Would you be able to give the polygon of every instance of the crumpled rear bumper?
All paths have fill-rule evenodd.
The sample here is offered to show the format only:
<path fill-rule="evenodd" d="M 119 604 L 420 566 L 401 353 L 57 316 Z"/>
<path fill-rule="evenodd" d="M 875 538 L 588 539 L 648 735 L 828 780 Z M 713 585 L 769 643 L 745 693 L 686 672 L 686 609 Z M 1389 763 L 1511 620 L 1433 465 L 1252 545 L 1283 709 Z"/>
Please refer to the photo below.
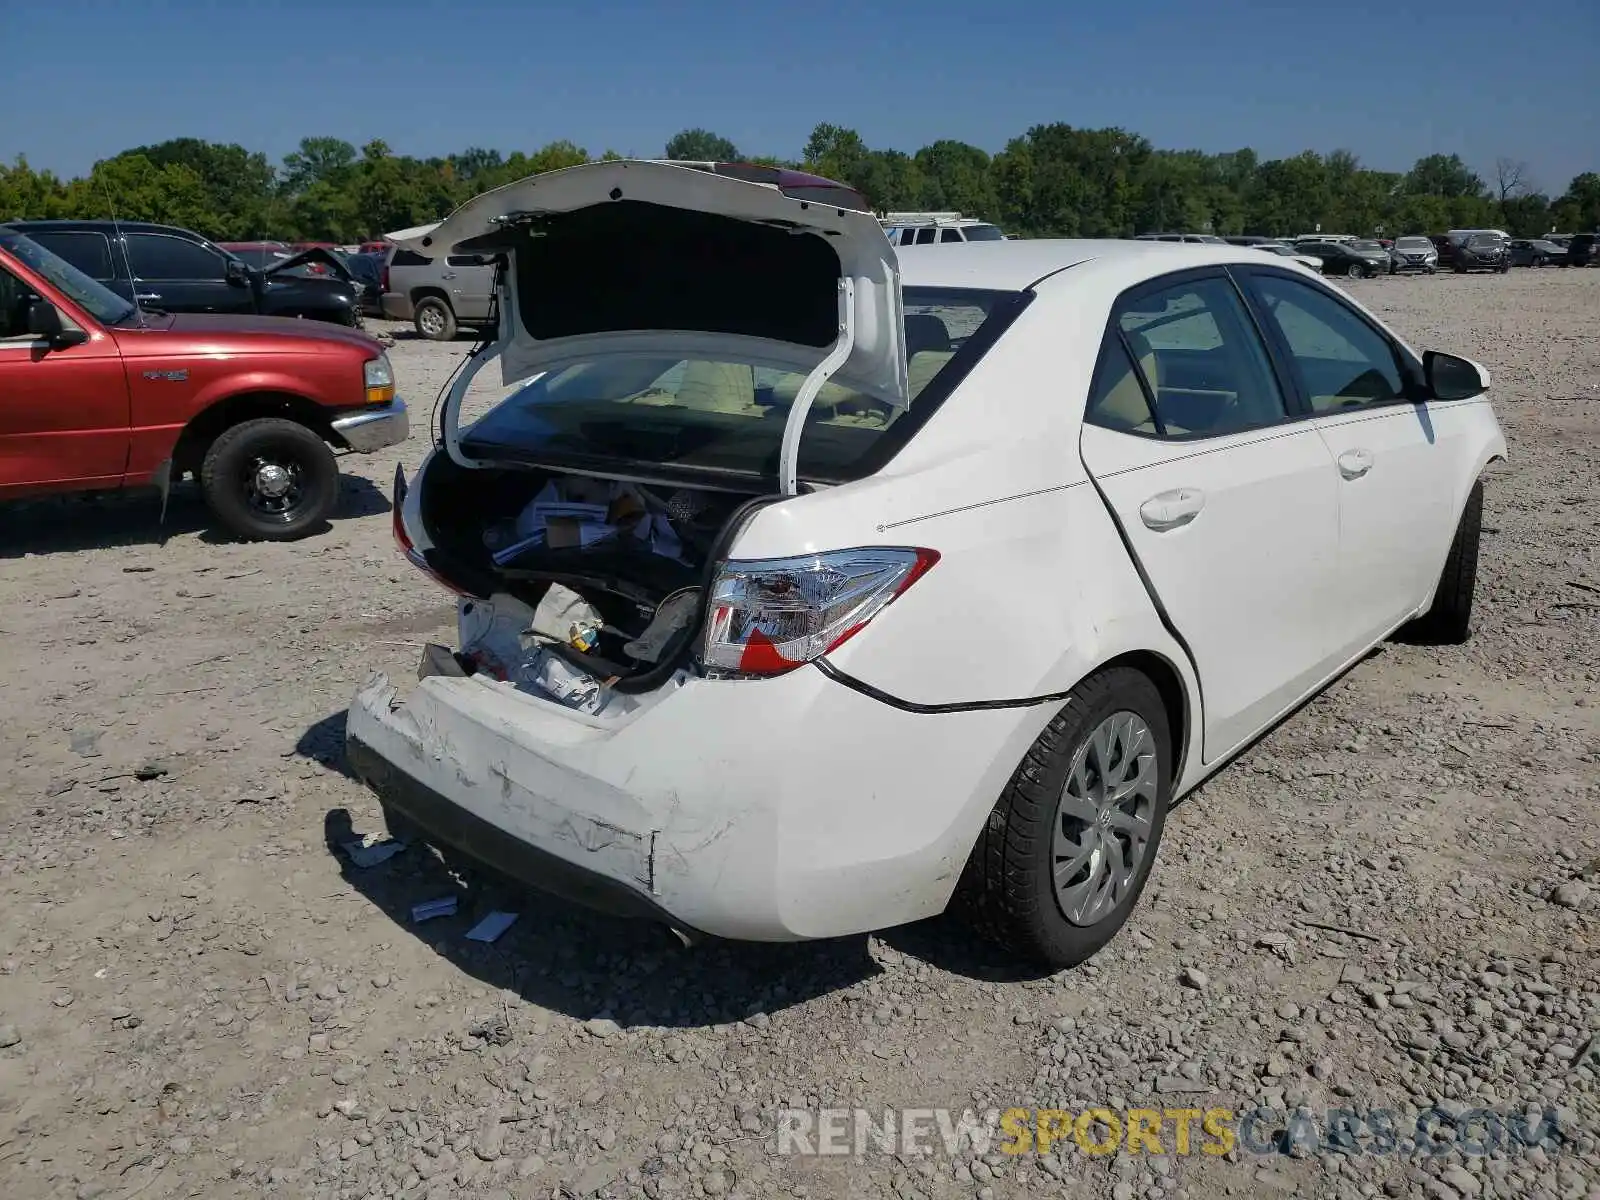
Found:
<path fill-rule="evenodd" d="M 1010 745 L 1019 717 L 1012 712 L 912 715 L 847 689 L 810 668 L 768 680 L 691 680 L 650 706 L 617 719 L 588 716 L 479 677 L 428 676 L 402 701 L 386 677 L 377 674 L 358 692 L 348 712 L 347 752 L 352 769 L 429 836 L 530 885 L 596 908 L 718 937 L 772 941 L 838 936 L 906 923 L 943 911 L 978 831 L 1016 760 Z"/>

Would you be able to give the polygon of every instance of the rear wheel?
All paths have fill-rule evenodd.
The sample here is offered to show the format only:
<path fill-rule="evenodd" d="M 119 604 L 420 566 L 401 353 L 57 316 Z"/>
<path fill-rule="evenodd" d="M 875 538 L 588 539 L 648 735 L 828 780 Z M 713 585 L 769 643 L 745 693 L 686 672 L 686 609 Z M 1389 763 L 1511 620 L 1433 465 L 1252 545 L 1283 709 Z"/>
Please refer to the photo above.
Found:
<path fill-rule="evenodd" d="M 339 484 L 336 461 L 330 448 L 315 432 L 296 422 L 281 418 L 259 418 L 226 429 L 208 448 L 199 475 L 206 502 L 220 523 L 236 536 L 249 540 L 291 541 L 305 536 L 324 524 L 337 502 Z"/>
<path fill-rule="evenodd" d="M 1130 668 L 1112 668 L 1084 681 L 1031 748 L 987 820 L 958 886 L 957 906 L 982 931 L 1020 955 L 1056 969 L 1080 963 L 1104 946 L 1124 924 L 1150 873 L 1163 830 L 1171 785 L 1171 739 L 1162 698 L 1148 677 Z"/>
<path fill-rule="evenodd" d="M 1435 644 L 1461 644 L 1469 639 L 1482 526 L 1483 485 L 1480 481 L 1475 483 L 1469 495 L 1443 569 L 1433 603 L 1426 614 L 1413 623 L 1412 632 L 1417 640 Z"/>
<path fill-rule="evenodd" d="M 420 336 L 429 340 L 444 341 L 452 340 L 456 336 L 457 326 L 455 315 L 447 302 L 437 297 L 426 297 L 417 303 L 414 310 L 414 326 Z"/>

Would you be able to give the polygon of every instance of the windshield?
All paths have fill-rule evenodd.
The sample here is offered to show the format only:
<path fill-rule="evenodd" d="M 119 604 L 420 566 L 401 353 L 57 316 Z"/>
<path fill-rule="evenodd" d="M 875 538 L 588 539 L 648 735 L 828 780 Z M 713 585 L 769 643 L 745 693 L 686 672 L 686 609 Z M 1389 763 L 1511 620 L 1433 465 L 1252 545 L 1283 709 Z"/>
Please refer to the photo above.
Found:
<path fill-rule="evenodd" d="M 1352 243 L 1352 248 L 1359 251 L 1367 251 L 1382 250 L 1383 248 L 1380 243 L 1374 240 L 1362 240 Z"/>
<path fill-rule="evenodd" d="M 1432 243 L 1425 237 L 1401 237 L 1395 242 L 1396 247 L 1402 249 L 1416 249 L 1423 250 L 1432 249 Z"/>
<path fill-rule="evenodd" d="M 729 361 L 605 355 L 535 378 L 522 386 L 463 433 L 462 447 L 471 457 L 536 462 L 569 467 L 661 467 L 759 477 L 775 476 L 786 418 L 805 377 L 799 373 Z M 907 288 L 903 293 L 910 407 L 898 410 L 873 397 L 833 384 L 824 385 L 807 415 L 799 453 L 799 476 L 810 481 L 842 482 L 869 474 L 923 424 L 953 384 L 992 341 L 991 321 L 1001 328 L 1020 307 L 1020 293 L 957 289 Z"/>
<path fill-rule="evenodd" d="M 966 227 L 964 231 L 966 240 L 975 241 L 1005 240 L 1001 230 L 996 226 L 987 224 L 979 224 Z"/>
<path fill-rule="evenodd" d="M 105 324 L 115 324 L 126 319 L 136 311 L 134 304 L 89 277 L 55 254 L 25 236 L 0 227 L 0 247 L 43 277 L 51 284 L 96 319 Z"/>

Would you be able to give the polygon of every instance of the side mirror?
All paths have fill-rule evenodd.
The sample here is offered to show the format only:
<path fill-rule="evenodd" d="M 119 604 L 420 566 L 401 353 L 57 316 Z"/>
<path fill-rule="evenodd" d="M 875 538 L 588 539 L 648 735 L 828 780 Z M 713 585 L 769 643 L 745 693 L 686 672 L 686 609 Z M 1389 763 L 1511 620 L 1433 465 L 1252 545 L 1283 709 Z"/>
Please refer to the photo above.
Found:
<path fill-rule="evenodd" d="M 1431 398 L 1442 401 L 1466 400 L 1484 394 L 1491 385 L 1491 378 L 1487 369 L 1473 360 L 1437 351 L 1426 351 L 1423 356 L 1424 375 Z"/>
<path fill-rule="evenodd" d="M 29 334 L 36 338 L 46 340 L 52 348 L 59 349 L 84 343 L 88 335 L 82 330 L 75 327 L 69 329 L 64 323 L 60 312 L 53 303 L 40 299 L 29 302 L 27 313 L 27 329 Z"/>
<path fill-rule="evenodd" d="M 225 279 L 227 283 L 236 286 L 245 286 L 249 284 L 250 275 L 248 267 L 239 260 L 231 259 L 226 261 L 225 270 Z"/>

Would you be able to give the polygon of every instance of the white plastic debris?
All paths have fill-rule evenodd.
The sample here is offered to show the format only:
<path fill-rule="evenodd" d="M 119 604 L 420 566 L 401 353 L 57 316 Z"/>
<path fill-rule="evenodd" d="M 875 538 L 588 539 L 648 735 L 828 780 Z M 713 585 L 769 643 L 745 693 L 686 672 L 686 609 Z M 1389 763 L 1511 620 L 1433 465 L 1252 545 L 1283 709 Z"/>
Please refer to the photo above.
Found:
<path fill-rule="evenodd" d="M 407 843 L 399 839 L 388 839 L 376 834 L 367 834 L 360 838 L 345 841 L 339 846 L 357 869 L 367 869 L 387 861 L 407 848 Z"/>
<path fill-rule="evenodd" d="M 518 918 L 518 914 L 499 911 L 495 911 L 490 913 L 465 934 L 465 939 L 485 943 L 492 943 L 499 939 Z"/>
<path fill-rule="evenodd" d="M 453 915 L 457 912 L 457 899 L 454 895 L 416 904 L 412 907 L 411 914 L 414 923 L 421 923 L 435 918 Z"/>

